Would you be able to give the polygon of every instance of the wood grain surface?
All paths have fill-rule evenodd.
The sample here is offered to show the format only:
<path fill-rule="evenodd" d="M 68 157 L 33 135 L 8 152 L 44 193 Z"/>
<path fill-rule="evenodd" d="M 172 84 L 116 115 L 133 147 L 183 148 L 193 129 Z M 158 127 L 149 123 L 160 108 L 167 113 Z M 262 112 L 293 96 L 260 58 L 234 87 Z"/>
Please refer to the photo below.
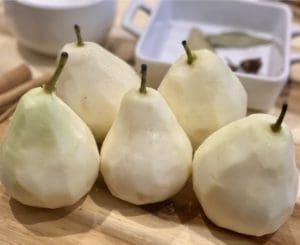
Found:
<path fill-rule="evenodd" d="M 289 245 L 300 244 L 300 197 L 299 197 L 293 213 L 289 220 L 274 234 L 258 238 L 241 235 L 215 226 L 206 218 L 193 193 L 190 180 L 182 191 L 170 200 L 155 205 L 135 206 L 124 202 L 115 198 L 111 195 L 100 177 L 90 193 L 84 198 L 72 207 L 54 210 L 40 209 L 25 206 L 10 198 L 0 183 L 0 244 L 28 244 L 32 245 L 47 244 L 149 244 L 155 245 L 160 244 L 285 244 Z M 8 31 L 4 21 L 2 6 L 0 1 L 0 73 L 22 62 L 30 64 L 35 74 L 53 70 L 54 60 L 33 53 L 18 44 Z M 299 65 L 292 68 L 294 81 L 288 83 L 274 107 L 270 110 L 270 114 L 278 115 L 281 106 L 284 100 L 289 102 L 289 110 L 285 120 L 291 128 L 295 141 L 297 163 L 300 163 L 300 84 L 298 80 L 300 71 Z M 130 1 L 118 1 L 118 14 L 109 38 L 106 47 L 127 61 L 132 62 L 133 51 L 136 40 L 120 28 L 120 18 Z M 8 122 L 0 124 L 0 138 L 4 135 Z"/>

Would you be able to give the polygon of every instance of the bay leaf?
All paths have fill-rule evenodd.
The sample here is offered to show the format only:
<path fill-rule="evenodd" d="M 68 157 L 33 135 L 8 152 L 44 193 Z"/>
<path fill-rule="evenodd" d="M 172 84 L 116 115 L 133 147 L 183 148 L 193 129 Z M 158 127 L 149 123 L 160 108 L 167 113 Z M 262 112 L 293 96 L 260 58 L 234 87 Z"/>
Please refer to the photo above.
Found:
<path fill-rule="evenodd" d="M 271 40 L 251 35 L 248 34 L 244 32 L 235 31 L 233 32 L 227 32 L 215 35 L 210 35 L 206 36 L 207 39 L 210 44 L 214 47 L 220 47 L 235 48 L 233 47 L 239 48 L 248 47 L 267 44 L 272 42 L 271 41 Z"/>
<path fill-rule="evenodd" d="M 187 42 L 191 50 L 208 49 L 212 51 L 214 51 L 214 49 L 210 43 L 208 41 L 204 35 L 199 29 L 193 28 L 192 28 L 187 39 Z"/>

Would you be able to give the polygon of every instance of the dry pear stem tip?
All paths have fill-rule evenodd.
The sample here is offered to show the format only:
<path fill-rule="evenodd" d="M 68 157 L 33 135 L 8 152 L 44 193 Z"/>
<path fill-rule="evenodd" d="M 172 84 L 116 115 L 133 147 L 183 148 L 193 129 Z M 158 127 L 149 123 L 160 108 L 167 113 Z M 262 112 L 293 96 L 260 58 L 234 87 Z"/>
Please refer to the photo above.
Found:
<path fill-rule="evenodd" d="M 83 40 L 82 39 L 81 33 L 80 26 L 76 24 L 75 26 L 74 24 L 74 27 L 77 39 L 77 46 L 83 46 L 84 44 Z"/>
<path fill-rule="evenodd" d="M 45 84 L 44 88 L 46 92 L 53 93 L 51 92 L 55 91 L 55 85 L 66 63 L 68 58 L 68 53 L 66 52 L 62 52 L 60 58 L 59 63 L 53 75 L 50 80 L 47 84 Z"/>
<path fill-rule="evenodd" d="M 273 132 L 279 132 L 281 129 L 281 125 L 285 116 L 286 112 L 288 108 L 288 104 L 286 103 L 284 103 L 282 107 L 281 112 L 277 120 L 274 124 L 271 125 L 271 128 Z"/>
<path fill-rule="evenodd" d="M 187 62 L 189 65 L 194 64 L 192 63 L 196 60 L 196 56 L 192 54 L 192 53 L 188 45 L 187 46 L 187 42 L 188 41 L 184 40 L 183 39 L 182 44 L 185 50 L 187 57 Z"/>
<path fill-rule="evenodd" d="M 147 70 L 147 66 L 146 64 L 142 64 L 141 67 L 141 85 L 139 91 L 140 93 L 145 94 L 147 93 L 146 86 L 146 80 Z"/>

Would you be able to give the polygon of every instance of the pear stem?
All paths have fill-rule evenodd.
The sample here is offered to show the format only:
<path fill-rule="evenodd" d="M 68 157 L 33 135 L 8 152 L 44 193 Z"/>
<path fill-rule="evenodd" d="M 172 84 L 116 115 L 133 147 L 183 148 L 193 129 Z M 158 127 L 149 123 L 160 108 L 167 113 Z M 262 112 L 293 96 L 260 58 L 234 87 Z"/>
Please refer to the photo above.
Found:
<path fill-rule="evenodd" d="M 275 123 L 271 125 L 271 128 L 274 133 L 275 131 L 275 133 L 280 131 L 281 129 L 281 125 L 285 116 L 286 112 L 288 108 L 288 104 L 286 103 L 284 103 L 282 107 L 282 109 L 280 115 Z"/>
<path fill-rule="evenodd" d="M 141 67 L 141 85 L 139 91 L 140 93 L 145 94 L 147 93 L 146 86 L 146 80 L 147 70 L 147 66 L 146 64 L 142 64 Z"/>
<path fill-rule="evenodd" d="M 64 52 L 62 52 L 60 58 L 59 63 L 53 75 L 50 80 L 47 84 L 45 84 L 44 88 L 46 92 L 51 93 L 54 91 L 55 91 L 55 85 L 67 61 L 68 57 L 68 53 Z"/>
<path fill-rule="evenodd" d="M 186 40 L 182 41 L 182 44 L 185 50 L 187 57 L 187 62 L 189 65 L 193 64 L 194 60 L 196 60 L 196 56 L 192 54 L 192 53 L 188 45 L 187 44 L 187 43 Z"/>
<path fill-rule="evenodd" d="M 77 25 L 74 25 L 75 32 L 77 37 L 77 46 L 84 46 L 84 43 L 82 39 L 80 28 L 80 26 L 76 24 Z"/>

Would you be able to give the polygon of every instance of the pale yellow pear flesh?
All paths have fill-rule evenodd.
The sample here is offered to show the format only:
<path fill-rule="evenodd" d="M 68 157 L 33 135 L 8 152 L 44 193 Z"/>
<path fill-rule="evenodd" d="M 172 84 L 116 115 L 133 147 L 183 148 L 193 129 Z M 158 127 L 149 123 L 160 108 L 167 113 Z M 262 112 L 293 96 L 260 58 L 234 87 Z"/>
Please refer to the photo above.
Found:
<path fill-rule="evenodd" d="M 182 55 L 170 68 L 160 85 L 158 90 L 166 100 L 183 128 L 188 135 L 192 143 L 194 150 L 213 132 L 232 121 L 239 119 L 246 116 L 247 104 L 247 95 L 244 88 L 236 76 L 224 62 L 220 57 L 208 50 L 199 50 L 192 53 L 197 57 L 191 65 L 187 64 L 187 59 L 186 55 Z"/>
<path fill-rule="evenodd" d="M 122 60 L 95 43 L 85 41 L 83 46 L 79 46 L 75 43 L 66 44 L 63 48 L 61 52 L 66 52 L 70 55 L 68 61 L 63 70 L 57 83 L 57 95 L 66 103 L 82 118 L 92 131 L 98 143 L 102 142 L 113 122 L 119 109 L 121 100 L 125 93 L 131 89 L 139 86 L 140 80 L 135 71 L 127 64 Z"/>
<path fill-rule="evenodd" d="M 177 193 L 184 185 L 191 173 L 192 153 L 192 148 L 188 138 L 165 101 L 159 93 L 151 88 L 147 88 L 147 94 L 142 94 L 137 90 L 132 90 L 125 95 L 122 101 L 118 115 L 102 145 L 101 154 L 102 158 L 100 166 L 101 172 L 108 187 L 113 195 L 128 202 L 139 205 L 163 201 Z"/>
<path fill-rule="evenodd" d="M 298 185 L 298 174 L 295 161 L 294 143 L 287 125 L 283 122 L 280 132 L 274 133 L 269 126 L 277 121 L 275 117 L 264 114 L 254 114 L 246 118 L 233 122 L 214 133 L 204 141 L 195 154 L 193 162 L 193 182 L 194 190 L 208 218 L 219 226 L 241 233 L 256 236 L 260 236 L 274 232 L 286 221 L 293 211 L 296 200 Z"/>
<path fill-rule="evenodd" d="M 15 199 L 24 204 L 37 207 L 50 208 L 57 208 L 72 205 L 85 195 L 90 190 L 98 175 L 99 171 L 100 157 L 95 140 L 91 132 L 84 122 L 62 101 L 53 93 L 46 93 L 44 89 L 40 88 L 36 88 L 29 91 L 22 97 L 11 120 L 0 149 L 0 175 L 2 184 L 6 187 L 6 191 Z"/>

